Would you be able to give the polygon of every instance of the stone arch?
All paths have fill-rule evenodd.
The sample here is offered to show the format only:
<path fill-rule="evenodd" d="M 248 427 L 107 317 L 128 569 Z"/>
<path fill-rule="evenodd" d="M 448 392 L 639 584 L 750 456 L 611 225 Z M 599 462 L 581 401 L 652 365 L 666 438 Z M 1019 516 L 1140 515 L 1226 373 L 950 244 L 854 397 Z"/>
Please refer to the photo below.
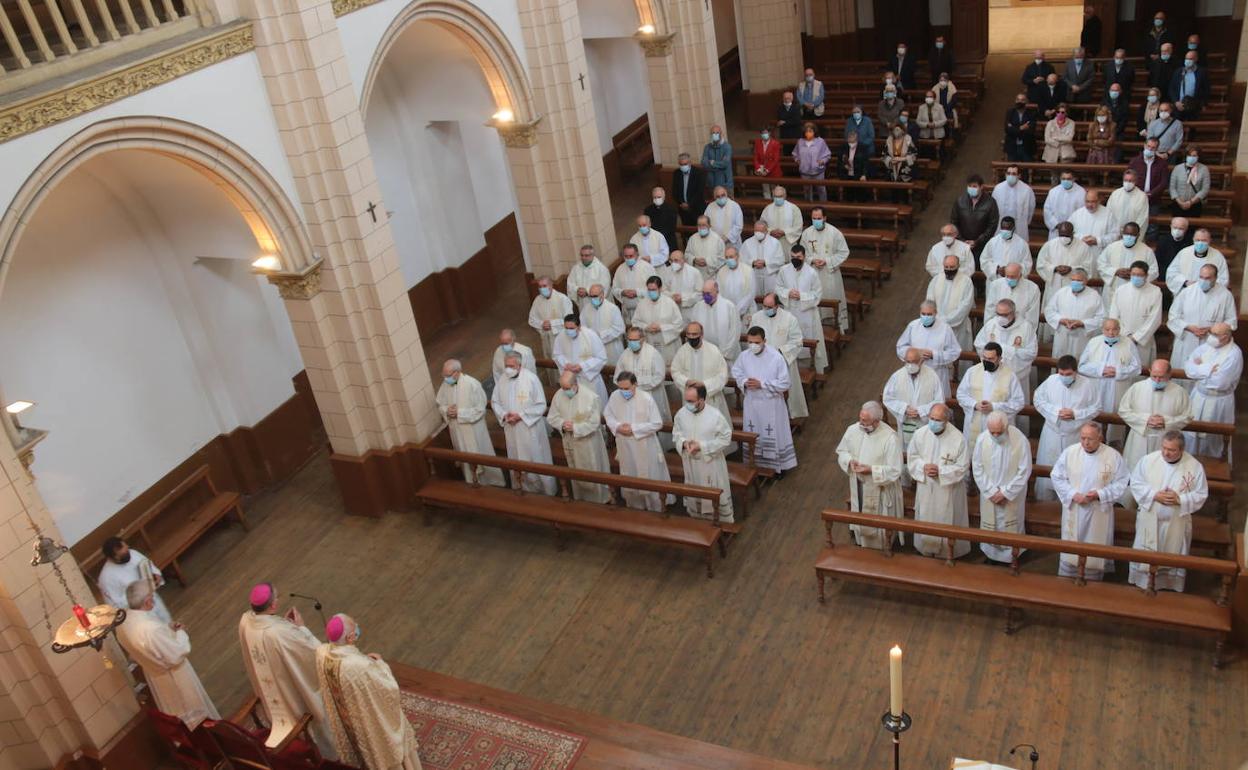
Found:
<path fill-rule="evenodd" d="M 663 0 L 633 0 L 638 13 L 640 26 L 649 25 L 653 26 L 655 30 L 654 35 L 666 35 L 670 32 Z"/>
<path fill-rule="evenodd" d="M 539 119 L 530 83 L 518 55 L 499 26 L 477 7 L 464 0 L 414 0 L 397 15 L 383 34 L 371 61 L 361 91 L 361 114 L 367 114 L 368 101 L 373 91 L 377 74 L 394 44 L 411 24 L 422 21 L 434 23 L 450 32 L 466 46 L 481 68 L 498 110 L 511 110 L 516 123 L 529 124 Z"/>

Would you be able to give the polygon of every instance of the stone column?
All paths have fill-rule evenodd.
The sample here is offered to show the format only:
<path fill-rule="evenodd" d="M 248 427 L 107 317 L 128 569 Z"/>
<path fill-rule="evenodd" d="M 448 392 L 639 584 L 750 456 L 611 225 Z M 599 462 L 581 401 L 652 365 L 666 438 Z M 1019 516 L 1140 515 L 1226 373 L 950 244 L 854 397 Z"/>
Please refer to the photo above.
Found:
<path fill-rule="evenodd" d="M 740 20 L 738 27 L 742 33 L 740 56 L 743 69 L 743 80 L 746 91 L 761 94 L 793 86 L 800 80 L 803 68 L 800 20 L 794 10 L 794 0 L 740 0 L 739 8 Z"/>
<path fill-rule="evenodd" d="M 653 34 L 637 34 L 645 53 L 651 97 L 651 131 L 654 138 L 656 163 L 674 166 L 679 152 L 689 152 L 696 160 L 709 137 L 710 126 L 725 123 L 725 118 L 713 18 L 707 6 L 700 0 L 667 0 L 665 26 L 657 24 Z"/>
<path fill-rule="evenodd" d="M 611 256 L 617 251 L 617 240 L 601 153 L 576 0 L 519 0 L 518 7 L 536 109 L 540 116 L 534 125 L 500 125 L 513 177 L 532 273 L 559 276 L 566 274 L 583 243 L 593 243 L 602 255 Z"/>
<path fill-rule="evenodd" d="M 312 247 L 323 262 L 303 274 L 274 276 L 285 303 L 334 453 L 331 460 L 349 511 L 374 515 L 411 502 L 412 473 L 403 459 L 407 448 L 431 434 L 439 423 L 432 386 L 393 240 L 384 213 L 382 198 L 330 0 L 242 0 L 241 9 L 255 24 L 256 52 L 297 189 Z"/>
<path fill-rule="evenodd" d="M 104 655 L 86 647 L 59 654 L 50 650 L 51 635 L 44 619 L 45 608 L 53 630 L 72 616 L 70 602 L 50 566 L 31 567 L 35 539 L 30 521 L 36 521 L 45 535 L 61 542 L 61 536 L 9 438 L 0 433 L 0 768 L 51 768 L 80 749 L 98 757 L 138 712 L 138 704 L 123 675 L 120 662 L 108 669 Z M 96 603 L 73 558 L 66 554 L 57 561 L 70 589 L 85 607 Z"/>

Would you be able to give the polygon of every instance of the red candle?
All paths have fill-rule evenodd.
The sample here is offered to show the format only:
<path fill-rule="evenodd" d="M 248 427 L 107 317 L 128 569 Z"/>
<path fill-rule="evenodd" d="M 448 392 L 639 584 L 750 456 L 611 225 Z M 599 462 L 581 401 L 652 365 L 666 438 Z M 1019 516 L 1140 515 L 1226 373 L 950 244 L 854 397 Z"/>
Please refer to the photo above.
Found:
<path fill-rule="evenodd" d="M 72 610 L 79 622 L 85 629 L 89 629 L 91 626 L 91 622 L 85 609 L 80 605 L 74 603 Z"/>

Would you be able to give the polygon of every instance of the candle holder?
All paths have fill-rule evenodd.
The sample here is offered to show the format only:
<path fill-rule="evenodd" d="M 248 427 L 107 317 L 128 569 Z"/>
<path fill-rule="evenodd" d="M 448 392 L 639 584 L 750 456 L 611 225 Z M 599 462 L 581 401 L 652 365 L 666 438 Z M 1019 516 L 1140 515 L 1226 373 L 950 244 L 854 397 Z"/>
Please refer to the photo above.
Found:
<path fill-rule="evenodd" d="M 912 721 L 910 716 L 904 712 L 899 715 L 894 715 L 890 711 L 886 711 L 881 719 L 884 728 L 892 734 L 894 762 L 894 770 L 900 770 L 900 735 L 911 727 Z"/>

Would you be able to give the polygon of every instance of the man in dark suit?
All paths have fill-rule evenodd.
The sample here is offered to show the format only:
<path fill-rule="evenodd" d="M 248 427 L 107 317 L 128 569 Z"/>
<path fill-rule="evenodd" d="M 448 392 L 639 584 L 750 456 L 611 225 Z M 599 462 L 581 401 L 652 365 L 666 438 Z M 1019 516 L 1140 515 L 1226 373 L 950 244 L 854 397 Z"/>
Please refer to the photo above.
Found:
<path fill-rule="evenodd" d="M 1022 84 L 1026 87 L 1029 100 L 1033 102 L 1038 102 L 1041 91 L 1044 90 L 1047 76 L 1054 73 L 1054 68 L 1045 59 L 1043 50 L 1035 50 L 1033 62 L 1026 67 L 1021 78 Z"/>
<path fill-rule="evenodd" d="M 1034 100 L 1037 105 L 1038 113 L 1046 119 L 1052 118 L 1055 114 L 1059 105 L 1068 102 L 1069 93 L 1065 82 L 1060 80 L 1056 73 L 1051 73 L 1048 77 L 1046 82 Z"/>
<path fill-rule="evenodd" d="M 1085 49 L 1089 57 L 1094 58 L 1099 55 L 1102 32 L 1102 22 L 1095 12 L 1095 8 L 1091 5 L 1086 5 L 1084 9 L 1084 19 L 1080 41 L 1080 46 Z"/>
<path fill-rule="evenodd" d="M 954 58 L 944 35 L 938 35 L 935 40 L 933 49 L 929 53 L 928 61 L 931 82 L 936 82 L 941 73 L 947 73 L 952 77 L 955 66 Z"/>
<path fill-rule="evenodd" d="M 917 57 L 910 52 L 905 42 L 900 42 L 897 47 L 896 53 L 887 60 L 885 70 L 893 72 L 897 75 L 902 90 L 912 90 L 916 87 L 914 78 Z"/>
<path fill-rule="evenodd" d="M 1193 244 L 1193 230 L 1188 219 L 1184 217 L 1172 217 L 1169 228 L 1161 227 L 1156 242 L 1155 254 L 1157 261 L 1160 275 L 1165 276 L 1169 267 L 1179 252 Z M 1163 287 L 1163 310 L 1168 311 L 1173 300 L 1173 296 L 1168 288 Z"/>
<path fill-rule="evenodd" d="M 792 91 L 785 91 L 782 97 L 782 103 L 777 107 L 776 124 L 779 129 L 780 139 L 797 139 L 802 136 L 803 124 L 800 105 L 798 104 Z"/>
<path fill-rule="evenodd" d="M 1168 91 L 1173 74 L 1180 66 L 1173 56 L 1173 44 L 1167 43 L 1162 46 L 1161 52 L 1158 58 L 1149 60 L 1148 69 L 1149 75 L 1148 86 L 1160 89 L 1164 98 Z"/>
<path fill-rule="evenodd" d="M 705 210 L 707 203 L 704 174 L 701 170 L 693 166 L 689 153 L 681 153 L 678 158 L 678 168 L 673 172 L 672 183 L 672 198 L 677 205 L 682 224 L 693 226 L 697 224 L 697 219 Z"/>
<path fill-rule="evenodd" d="M 1094 80 L 1094 65 L 1087 57 L 1086 48 L 1080 47 L 1075 50 L 1071 59 L 1067 61 L 1063 80 L 1069 90 L 1071 101 L 1085 103 L 1091 101 L 1091 93 Z"/>
<path fill-rule="evenodd" d="M 1167 43 L 1173 44 L 1175 40 L 1174 33 L 1166 26 L 1166 15 L 1164 11 L 1157 11 L 1154 17 L 1152 26 L 1145 37 L 1143 45 L 1143 54 L 1150 60 L 1159 58 L 1161 47 Z"/>
<path fill-rule="evenodd" d="M 1026 94 L 1020 93 L 1016 95 L 1015 105 L 1007 110 L 1005 118 L 1005 150 L 1009 160 L 1019 162 L 1030 162 L 1034 159 L 1035 143 L 1035 128 L 1036 120 L 1035 113 L 1028 107 Z"/>
<path fill-rule="evenodd" d="M 1129 97 L 1132 92 L 1135 76 L 1134 66 L 1126 61 L 1126 53 L 1124 49 L 1116 49 L 1112 61 L 1104 65 L 1105 82 L 1104 84 L 1106 92 L 1113 83 L 1117 83 L 1121 86 L 1124 93 Z"/>
<path fill-rule="evenodd" d="M 666 194 L 663 187 L 655 187 L 652 191 L 652 203 L 646 206 L 643 212 L 650 219 L 652 228 L 664 236 L 670 250 L 680 249 L 676 236 L 678 214 L 676 207 L 666 200 Z"/>
<path fill-rule="evenodd" d="M 1197 119 L 1210 93 L 1210 86 L 1206 70 L 1198 65 L 1198 52 L 1189 50 L 1186 55 L 1183 69 L 1176 71 L 1172 76 L 1169 91 L 1169 98 L 1173 103 L 1180 119 L 1185 121 Z"/>

